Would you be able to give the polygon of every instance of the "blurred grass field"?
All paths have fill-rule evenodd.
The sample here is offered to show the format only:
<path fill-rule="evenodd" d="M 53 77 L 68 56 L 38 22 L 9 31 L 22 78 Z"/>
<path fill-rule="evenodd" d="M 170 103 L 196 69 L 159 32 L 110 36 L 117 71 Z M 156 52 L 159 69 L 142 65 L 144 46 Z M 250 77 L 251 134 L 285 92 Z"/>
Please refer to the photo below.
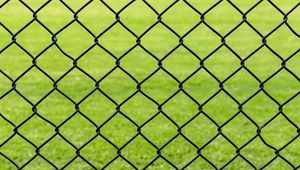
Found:
<path fill-rule="evenodd" d="M 24 122 L 33 113 L 31 105 L 14 91 L 0 99 L 0 113 L 17 126 L 21 125 L 18 129 L 18 133 L 25 137 L 38 147 L 41 155 L 49 160 L 60 169 L 76 156 L 76 150 L 57 134 L 49 143 L 43 143 L 55 134 L 55 126 L 59 126 L 59 133 L 79 148 L 96 135 L 96 128 L 116 112 L 116 105 L 121 103 L 136 91 L 137 84 L 118 67 L 99 84 L 100 88 L 117 103 L 114 103 L 98 91 L 93 92 L 89 97 L 82 101 L 85 96 L 95 89 L 95 81 L 76 68 L 63 76 L 73 65 L 73 61 L 65 55 L 54 45 L 41 54 L 44 49 L 52 43 L 52 35 L 37 22 L 32 22 L 25 30 L 18 31 L 33 19 L 33 13 L 19 1 L 12 0 L 0 8 L 0 22 L 14 33 L 19 32 L 16 37 L 16 42 L 26 49 L 36 60 L 37 66 L 46 72 L 54 81 L 59 80 L 56 87 L 75 101 L 79 103 L 80 113 L 76 111 L 75 104 L 55 90 L 45 99 L 40 101 L 53 87 L 53 81 L 31 64 L 33 59 L 14 43 L 0 54 L 0 69 L 16 81 L 16 89 L 34 104 L 39 115 L 52 122 L 52 125 L 36 115 Z M 275 102 L 263 92 L 257 94 L 243 106 L 243 111 L 261 126 L 278 113 L 278 107 L 300 91 L 300 81 L 284 69 L 264 84 L 264 90 L 280 103 Z M 206 103 L 208 99 L 219 90 L 219 84 L 205 69 L 201 69 L 183 84 L 183 89 L 200 103 L 205 103 L 202 110 L 220 126 L 239 111 L 238 104 L 222 91 Z M 179 92 L 176 96 L 162 106 L 162 111 L 174 120 L 174 124 L 161 113 L 141 128 L 142 133 L 158 147 L 162 146 L 177 134 L 177 127 L 183 125 L 199 112 L 198 105 L 183 93 Z M 74 59 L 78 57 L 94 44 L 94 37 L 75 21 L 57 35 L 57 43 L 66 54 Z M 115 67 L 116 59 L 96 45 L 77 60 L 77 65 L 97 81 Z M 157 21 L 157 16 L 142 0 L 137 0 L 120 13 L 120 20 L 137 35 L 141 35 L 144 31 Z M 78 20 L 96 36 L 115 21 L 115 15 L 99 1 L 93 1 L 78 13 Z M 178 44 L 178 37 L 160 23 L 141 38 L 141 44 L 160 60 Z M 162 61 L 163 67 L 176 77 L 179 81 L 183 81 L 200 66 L 200 60 L 181 45 L 172 54 Z M 149 75 L 158 68 L 158 62 L 138 46 L 120 60 L 120 66 L 141 82 Z M 203 24 L 201 24 L 183 39 L 185 45 L 202 59 L 222 44 L 220 37 Z M 162 20 L 179 34 L 183 35 L 200 21 L 200 16 L 181 0 L 161 16 Z M 223 36 L 242 21 L 242 15 L 224 0 L 216 7 L 205 15 L 205 21 Z M 140 85 L 143 92 L 161 104 L 178 90 L 178 82 L 160 69 L 156 74 Z M 297 135 L 297 129 L 280 114 L 262 129 L 261 135 L 269 145 L 279 149 Z M 240 60 L 227 48 L 223 46 L 204 61 L 205 67 L 221 81 L 225 80 L 229 75 L 240 67 Z M 247 14 L 247 19 L 262 35 L 266 35 L 282 22 L 283 16 L 266 0 Z M 245 23 L 226 38 L 226 42 L 241 58 L 245 58 L 262 44 L 262 38 Z M 266 79 L 281 67 L 282 61 L 267 48 L 263 47 L 246 61 L 244 65 L 262 81 Z M 119 113 L 100 129 L 100 133 L 120 148 L 130 139 L 137 134 L 137 127 Z M 118 23 L 98 39 L 99 43 L 118 58 L 136 43 L 136 38 Z M 58 0 L 53 0 L 37 13 L 37 19 L 55 33 L 67 24 L 73 19 L 73 13 Z M 259 89 L 259 82 L 243 68 L 224 83 L 224 88 L 241 104 Z M 138 92 L 134 97 L 121 105 L 120 110 L 140 126 L 158 112 L 158 105 Z M 117 149 L 99 136 L 80 150 L 79 154 L 99 169 L 117 156 Z M 132 162 L 137 168 L 142 169 L 157 156 L 157 150 L 139 135 L 121 150 L 122 156 Z M 180 131 L 200 148 L 218 133 L 216 125 L 201 113 Z M 241 113 L 222 127 L 222 131 L 237 147 L 241 147 L 256 134 L 257 127 Z M 284 59 L 300 50 L 300 39 L 291 32 L 286 25 L 282 26 L 267 38 L 267 44 Z M 193 159 L 197 154 L 197 148 L 179 136 L 160 151 L 162 155 L 180 169 Z M 36 155 L 35 147 L 16 134 L 12 139 L 0 147 L 0 152 L 10 158 L 21 167 Z M 221 134 L 202 150 L 201 154 L 213 163 L 219 168 L 236 155 L 236 150 Z M 276 155 L 274 150 L 266 145 L 258 137 L 241 150 L 241 154 L 259 168 L 263 166 Z M 299 95 L 283 106 L 283 113 L 287 116 L 298 126 L 300 125 L 300 99 Z M 300 164 L 300 139 L 293 142 L 279 153 L 296 167 Z M 0 117 L 0 144 L 14 134 L 14 127 Z M 45 170 L 55 169 L 38 155 L 24 169 Z M 300 53 L 296 54 L 286 62 L 286 67 L 300 78 Z M 299 34 L 300 30 L 300 6 L 288 15 L 288 22 Z M 197 10 L 204 12 L 216 2 L 212 0 L 188 0 Z M 254 169 L 240 157 L 238 157 L 224 169 Z M 273 0 L 283 12 L 287 12 L 300 1 L 294 0 Z M 12 37 L 4 28 L 0 26 L 0 51 L 12 41 Z M 215 169 L 199 156 L 187 169 Z M 278 156 L 266 169 L 291 169 L 290 165 Z M 0 97 L 12 88 L 12 82 L 0 73 Z M 78 157 L 65 169 L 92 169 L 85 161 Z M 173 1 L 169 0 L 147 0 L 160 13 Z M 125 161 L 119 157 L 107 169 L 134 169 Z M 117 12 L 130 1 L 124 0 L 106 0 L 107 4 Z M 148 169 L 173 169 L 170 165 L 160 157 Z M 256 1 L 231 0 L 245 13 Z M 82 0 L 64 0 L 75 12 L 87 2 Z M 0 170 L 6 170 L 17 168 L 5 158 L 0 155 Z M 38 0 L 22 0 L 35 11 L 46 1 Z M 23 76 L 19 77 L 27 68 L 32 68 Z M 71 119 L 63 123 L 71 114 L 75 114 Z M 80 114 L 85 115 L 95 123 L 90 122 Z"/>

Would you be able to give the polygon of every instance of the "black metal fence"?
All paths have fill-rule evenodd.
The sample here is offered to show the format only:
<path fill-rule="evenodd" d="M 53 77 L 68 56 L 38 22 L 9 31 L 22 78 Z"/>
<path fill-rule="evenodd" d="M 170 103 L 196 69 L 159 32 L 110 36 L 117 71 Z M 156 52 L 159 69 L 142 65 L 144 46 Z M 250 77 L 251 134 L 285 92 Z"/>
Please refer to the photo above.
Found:
<path fill-rule="evenodd" d="M 289 16 L 299 9 L 300 1 L 296 2 L 294 6 L 287 11 L 283 11 L 273 0 L 263 1 L 256 1 L 246 10 L 240 9 L 236 0 L 225 0 L 240 16 L 241 20 L 235 27 L 225 34 L 221 33 L 206 21 L 206 16 L 213 11 L 217 10 L 218 5 L 224 1 L 220 0 L 215 2 L 205 11 L 201 11 L 187 0 L 173 0 L 163 11 L 159 11 L 147 0 L 142 1 L 158 18 L 141 34 L 134 33 L 122 20 L 122 12 L 138 1 L 132 0 L 125 3 L 120 10 L 116 10 L 110 6 L 109 0 L 99 0 L 115 17 L 115 21 L 100 33 L 96 34 L 83 24 L 80 20 L 81 11 L 89 6 L 93 0 L 85 1 L 81 7 L 76 10 L 69 6 L 67 1 L 60 0 L 61 8 L 65 8 L 73 14 L 73 19 L 62 27 L 56 32 L 52 32 L 48 25 L 39 20 L 39 12 L 53 1 L 46 1 L 36 9 L 32 8 L 26 0 L 19 0 L 32 14 L 32 19 L 25 24 L 20 30 L 13 31 L 1 20 L 0 25 L 6 33 L 10 34 L 11 39 L 0 51 L 0 55 L 15 44 L 32 59 L 32 65 L 15 78 L 11 77 L 7 72 L 0 67 L 0 73 L 8 79 L 11 86 L 6 92 L 0 95 L 0 101 L 5 99 L 11 93 L 16 93 L 32 107 L 32 113 L 20 123 L 10 120 L 0 108 L 0 115 L 5 122 L 10 124 L 13 130 L 8 138 L 1 142 L 0 148 L 5 147 L 9 141 L 18 136 L 36 149 L 25 163 L 18 163 L 19 158 L 12 157 L 4 152 L 0 151 L 2 157 L 17 169 L 24 169 L 38 157 L 44 160 L 47 164 L 55 169 L 64 169 L 70 167 L 78 159 L 82 160 L 92 169 L 106 169 L 118 159 L 122 159 L 133 169 L 139 169 L 132 160 L 127 159 L 122 153 L 124 148 L 139 137 L 143 137 L 156 151 L 156 155 L 141 169 L 147 169 L 159 159 L 175 169 L 185 169 L 200 159 L 208 164 L 213 169 L 225 169 L 237 159 L 242 159 L 251 169 L 263 169 L 279 159 L 292 169 L 298 169 L 300 165 L 291 161 L 280 153 L 298 138 L 300 133 L 299 126 L 284 113 L 285 106 L 299 96 L 300 91 L 299 86 L 300 76 L 285 65 L 299 54 L 300 47 L 286 58 L 279 54 L 268 44 L 268 38 L 275 32 L 283 26 L 287 26 L 291 32 L 290 36 L 300 38 L 296 28 L 289 23 Z M 89 34 L 94 38 L 94 44 L 86 49 L 86 51 L 77 57 L 71 56 L 58 44 L 60 33 L 68 28 L 72 23 L 77 23 Z M 54 123 L 38 113 L 39 105 L 54 92 L 58 92 L 73 104 L 76 111 L 59 124 Z M 114 67 L 99 79 L 90 74 L 78 65 L 78 60 L 86 55 L 87 51 L 96 46 L 106 51 L 115 61 Z M 139 80 L 122 66 L 120 60 L 137 47 L 141 48 L 155 60 L 158 66 L 145 79 Z M 162 24 L 169 32 L 177 37 L 178 43 L 160 59 L 143 45 L 143 37 L 158 24 Z M 115 105 L 116 112 L 100 124 L 96 124 L 80 108 L 81 103 L 96 91 L 100 92 Z M 53 88 L 37 101 L 33 101 L 18 89 L 18 83 L 33 68 L 39 69 L 51 82 Z M 136 84 L 136 90 L 120 102 L 116 101 L 102 89 L 101 82 L 116 70 L 120 70 L 131 78 Z M 178 47 L 183 47 L 197 58 L 199 64 L 197 69 L 182 80 L 181 80 L 164 66 L 164 62 Z M 164 21 L 164 14 L 175 6 L 178 2 L 182 2 L 198 14 L 199 22 L 183 34 L 180 34 Z M 60 127 L 71 120 L 78 113 L 95 126 L 95 136 L 79 146 L 77 146 L 60 132 Z M 261 134 L 265 127 L 280 115 L 281 115 L 298 131 L 296 135 L 279 148 L 269 144 Z M 18 35 L 28 28 L 34 22 L 41 26 L 52 35 L 51 43 L 37 55 L 33 54 L 18 42 Z M 93 90 L 87 94 L 78 102 L 59 88 L 59 82 L 76 69 L 77 69 L 94 82 Z M 99 42 L 99 38 L 117 25 L 118 23 L 130 34 L 135 37 L 136 43 L 121 55 L 117 56 Z M 144 92 L 143 85 L 152 77 L 158 73 L 161 70 L 175 80 L 178 86 L 177 90 L 161 103 Z M 282 15 L 282 21 L 266 34 L 262 34 L 247 18 L 248 14 L 259 6 L 262 2 L 266 2 Z M 204 25 L 222 42 L 206 56 L 201 56 L 185 44 L 185 37 L 192 33 L 200 25 Z M 225 41 L 244 23 L 260 37 L 261 44 L 247 56 L 241 56 Z M 57 48 L 61 53 L 73 61 L 73 66 L 57 79 L 50 76 L 48 72 L 39 66 L 38 59 L 51 47 Z M 136 127 L 136 134 L 121 146 L 116 144 L 102 133 L 101 129 L 117 115 L 122 115 Z M 247 67 L 247 61 L 262 48 L 266 48 L 280 60 L 281 66 L 267 78 L 261 79 Z M 195 75 L 200 70 L 205 70 L 218 84 L 218 88 L 207 100 L 200 102 L 196 99 L 185 88 L 185 83 Z M 182 124 L 179 124 L 163 110 L 165 104 L 181 92 L 185 94 L 198 108 L 198 112 Z M 238 61 L 239 67 L 223 79 L 219 78 L 205 66 L 207 60 L 222 47 L 231 51 Z M 178 132 L 160 147 L 143 133 L 143 128 L 158 115 L 162 115 L 176 126 Z M 158 111 L 142 123 L 138 123 L 121 111 L 123 105 L 134 98 L 136 94 L 140 94 L 156 105 Z M 287 71 L 296 82 L 297 92 L 284 101 L 279 101 L 264 88 L 266 83 L 282 71 Z M 224 84 L 241 70 L 245 70 L 258 82 L 258 86 L 254 93 L 242 101 L 225 88 Z M 225 93 L 236 104 L 237 112 L 221 124 L 212 118 L 203 108 L 221 92 Z M 196 144 L 181 131 L 200 115 L 204 116 L 213 123 L 217 132 L 204 144 L 200 146 Z M 262 93 L 267 96 L 276 106 L 277 112 L 269 119 L 262 124 L 258 124 L 244 109 L 245 105 L 251 101 L 255 96 Z M 249 122 L 256 127 L 256 134 L 240 146 L 222 131 L 224 126 L 231 122 L 237 115 L 244 115 Z M 104 163 L 102 167 L 98 167 L 80 152 L 97 137 L 101 137 L 116 150 L 114 158 Z M 35 143 L 25 135 L 19 132 L 20 128 L 26 125 L 33 116 L 38 116 L 55 129 L 54 134 L 40 145 Z M 73 148 L 75 156 L 60 167 L 40 151 L 56 136 L 60 136 L 66 144 Z M 180 167 L 161 152 L 180 135 L 189 145 L 193 146 L 196 155 Z M 202 151 L 212 143 L 220 135 L 235 149 L 234 156 L 221 165 L 205 156 Z M 274 152 L 273 156 L 260 167 L 242 154 L 243 149 L 256 139 L 260 139 L 266 147 Z M 0 3 L 0 13 L 11 1 L 7 0 Z M 76 128 L 82 128 L 79 123 Z M 16 150 L 12 152 L 20 152 Z"/>

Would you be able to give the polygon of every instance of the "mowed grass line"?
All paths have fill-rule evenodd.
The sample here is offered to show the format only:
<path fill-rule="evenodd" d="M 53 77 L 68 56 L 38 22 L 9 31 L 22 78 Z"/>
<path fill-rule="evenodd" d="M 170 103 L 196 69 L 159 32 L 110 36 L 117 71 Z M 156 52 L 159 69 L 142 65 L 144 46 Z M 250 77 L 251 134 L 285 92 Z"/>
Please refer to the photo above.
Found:
<path fill-rule="evenodd" d="M 55 126 L 59 126 L 59 133 L 79 148 L 92 139 L 79 153 L 97 168 L 102 167 L 117 155 L 117 149 L 99 136 L 95 138 L 97 128 L 111 116 L 116 113 L 116 105 L 121 103 L 135 92 L 137 83 L 116 66 L 116 59 L 96 45 L 77 60 L 77 65 L 97 81 L 113 69 L 115 70 L 99 83 L 100 89 L 113 99 L 115 103 L 98 91 L 93 92 L 89 97 L 82 101 L 84 97 L 95 89 L 95 81 L 76 68 L 60 79 L 73 65 L 73 61 L 61 52 L 54 45 L 40 55 L 41 51 L 51 44 L 51 34 L 35 21 L 16 36 L 16 41 L 35 57 L 39 55 L 36 61 L 38 67 L 42 69 L 55 80 L 60 80 L 57 84 L 58 89 L 77 102 L 80 112 L 76 112 L 75 104 L 57 91 L 52 92 L 47 98 L 39 102 L 53 87 L 53 83 L 49 78 L 34 67 L 16 82 L 16 89 L 32 102 L 36 107 L 36 113 L 53 123 L 47 122 L 36 115 L 18 128 L 18 133 L 24 136 L 38 147 L 42 146 L 38 151 L 60 169 L 76 156 L 76 149 L 67 143 L 58 134 L 44 146 L 44 142 L 55 134 Z M 177 134 L 177 129 L 199 112 L 198 105 L 182 92 L 164 104 L 168 98 L 178 90 L 178 82 L 161 69 L 157 73 L 142 84 L 140 89 L 160 104 L 164 103 L 161 113 L 144 126 L 143 124 L 159 111 L 158 105 L 139 93 L 121 105 L 120 111 L 141 126 L 142 134 L 160 148 Z M 197 28 L 184 38 L 184 44 L 198 55 L 195 56 L 181 46 L 161 62 L 163 66 L 181 82 L 193 73 L 194 75 L 183 83 L 183 89 L 201 104 L 205 102 L 219 90 L 219 82 L 203 69 L 194 73 L 201 65 L 197 56 L 203 59 L 222 44 L 220 38 L 202 23 Z M 181 132 L 200 148 L 218 133 L 216 124 L 222 125 L 239 111 L 238 104 L 222 91 L 203 106 L 201 114 L 182 128 Z M 75 21 L 68 27 L 57 35 L 57 44 L 71 57 L 76 59 L 94 44 L 94 38 Z M 158 24 L 141 38 L 141 44 L 160 60 L 179 43 L 179 39 L 162 24 Z M 120 66 L 140 81 L 144 79 L 158 68 L 158 61 L 137 46 L 120 60 Z M 139 36 L 157 20 L 156 14 L 141 1 L 136 1 L 119 14 L 121 21 Z M 78 13 L 78 19 L 97 36 L 115 21 L 115 15 L 100 2 L 94 1 Z M 162 20 L 182 36 L 200 21 L 200 16 L 183 2 L 179 1 L 162 16 Z M 222 82 L 240 67 L 240 59 L 224 46 L 204 61 L 204 66 Z M 227 33 L 242 21 L 242 16 L 225 0 L 205 16 L 205 21 L 223 35 Z M 261 135 L 267 143 L 279 149 L 297 135 L 297 128 L 280 115 L 261 130 Z M 262 39 L 245 23 L 226 38 L 226 43 L 243 59 L 262 45 Z M 14 80 L 32 65 L 32 59 L 14 43 L 0 54 L 0 68 Z M 300 91 L 299 81 L 283 69 L 264 85 L 264 89 L 281 104 Z M 126 142 L 137 134 L 137 126 L 118 113 L 107 124 L 101 127 L 100 132 L 118 147 L 122 147 Z M 247 15 L 247 19 L 262 35 L 266 35 L 282 22 L 283 16 L 266 1 L 264 1 Z M 136 38 L 120 25 L 118 23 L 98 39 L 99 43 L 118 58 L 136 43 Z M 246 61 L 244 65 L 262 81 L 266 79 L 281 67 L 282 61 L 265 47 L 263 47 Z M 277 113 L 279 105 L 261 91 L 243 106 L 243 111 L 255 121 L 261 127 Z M 0 114 L 18 126 L 33 113 L 31 105 L 14 91 L 0 100 Z M 224 89 L 234 97 L 238 102 L 242 103 L 259 89 L 259 82 L 250 75 L 245 69 L 241 70 L 224 83 Z M 37 13 L 38 19 L 54 33 L 73 20 L 73 15 L 60 1 L 52 1 Z M 122 156 L 132 162 L 137 168 L 141 169 L 157 156 L 157 150 L 139 135 L 121 151 Z M 32 13 L 18 1 L 11 1 L 0 9 L 0 21 L 15 34 L 32 19 Z M 180 169 L 197 156 L 197 148 L 179 136 L 160 151 L 162 155 Z M 241 113 L 222 128 L 222 132 L 240 148 L 256 134 L 257 127 Z M 267 44 L 285 60 L 300 48 L 300 40 L 284 25 L 267 38 Z M 12 139 L 0 148 L 0 152 L 6 155 L 21 167 L 36 154 L 36 148 L 16 134 Z M 236 149 L 220 135 L 200 152 L 219 168 L 236 155 Z M 241 154 L 259 168 L 268 162 L 277 154 L 257 138 L 241 150 Z M 300 96 L 296 96 L 293 100 L 284 105 L 281 111 L 299 126 Z M 300 164 L 299 138 L 279 153 L 296 166 Z M 1 117 L 0 122 L 0 139 L 1 143 L 14 134 L 14 127 Z M 37 155 L 24 169 L 55 169 L 48 163 Z M 298 53 L 286 62 L 286 67 L 296 75 L 300 77 L 300 57 Z M 289 24 L 299 33 L 300 13 L 297 7 L 289 16 Z M 226 169 L 254 169 L 239 156 Z M 191 4 L 201 12 L 205 11 L 215 2 L 211 0 L 205 1 L 189 0 Z M 190 165 L 188 169 L 215 169 L 200 157 Z M 11 88 L 12 82 L 0 73 L 0 97 Z M 107 169 L 133 169 L 128 163 L 119 157 Z M 0 50 L 10 43 L 12 38 L 4 29 L 0 27 Z M 89 165 L 78 157 L 67 169 L 92 169 Z M 278 157 L 273 163 L 269 165 L 269 169 L 288 169 L 292 167 Z M 148 169 L 173 169 L 170 165 L 160 157 Z M 160 12 L 172 2 L 150 0 L 149 3 Z M 285 13 L 295 5 L 296 1 L 275 2 Z M 235 0 L 234 3 L 245 12 L 256 2 L 250 1 L 245 2 Z M 14 165 L 4 158 L 0 156 L 0 169 L 16 169 Z M 112 0 L 107 3 L 116 11 L 122 8 L 128 2 Z M 83 5 L 83 1 L 66 1 L 75 11 Z M 27 0 L 28 5 L 35 9 L 42 5 L 42 1 Z M 176 124 L 167 119 L 163 114 L 173 119 Z M 207 116 L 215 120 L 215 125 Z M 81 115 L 86 115 L 92 122 Z M 63 123 L 71 115 L 71 119 Z"/>

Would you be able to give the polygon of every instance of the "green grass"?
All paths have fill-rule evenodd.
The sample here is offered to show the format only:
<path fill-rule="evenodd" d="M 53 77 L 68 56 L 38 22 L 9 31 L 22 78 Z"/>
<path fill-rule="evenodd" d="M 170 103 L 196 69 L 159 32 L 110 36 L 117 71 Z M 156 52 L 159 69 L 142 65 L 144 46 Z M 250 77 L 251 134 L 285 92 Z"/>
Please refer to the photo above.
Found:
<path fill-rule="evenodd" d="M 33 57 L 37 57 L 37 66 L 45 71 L 54 81 L 58 80 L 57 88 L 75 101 L 78 105 L 80 112 L 76 112 L 75 104 L 55 90 L 45 99 L 40 101 L 53 87 L 53 82 L 35 67 L 31 69 L 32 59 L 14 43 L 0 54 L 0 69 L 13 79 L 17 79 L 26 69 L 31 68 L 25 75 L 17 80 L 15 88 L 36 106 L 37 115 L 23 123 L 32 113 L 32 105 L 22 98 L 14 90 L 0 100 L 0 113 L 17 126 L 21 125 L 18 129 L 18 133 L 24 136 L 38 147 L 42 146 L 38 152 L 60 168 L 76 156 L 76 149 L 67 143 L 58 135 L 44 145 L 47 140 L 55 134 L 55 126 L 59 126 L 59 133 L 79 148 L 85 146 L 80 152 L 81 156 L 100 169 L 117 155 L 117 149 L 99 136 L 86 145 L 85 144 L 96 135 L 96 127 L 100 125 L 116 112 L 116 104 L 122 103 L 119 110 L 141 126 L 158 111 L 158 105 L 137 92 L 128 102 L 121 103 L 135 92 L 137 84 L 118 67 L 99 84 L 100 89 L 113 99 L 114 103 L 98 91 L 93 92 L 88 98 L 83 98 L 95 88 L 95 82 L 75 67 L 67 76 L 62 75 L 72 67 L 73 61 L 67 57 L 54 46 L 41 53 L 51 42 L 51 34 L 35 21 L 16 36 L 17 43 L 24 47 Z M 167 102 L 164 102 L 178 90 L 178 83 L 161 69 L 156 74 L 142 83 L 141 90 L 162 105 L 162 113 L 158 114 L 155 118 L 141 128 L 141 132 L 158 147 L 162 146 L 177 134 L 177 126 L 183 125 L 199 112 L 198 105 L 181 92 Z M 183 89 L 200 103 L 205 103 L 202 110 L 220 126 L 224 135 L 230 139 L 237 147 L 241 147 L 256 134 L 257 128 L 241 113 L 227 124 L 223 124 L 238 111 L 238 104 L 223 91 L 207 102 L 209 98 L 219 90 L 219 84 L 205 69 L 201 69 L 183 83 Z M 57 34 L 57 44 L 71 57 L 76 59 L 94 44 L 94 38 L 76 22 Z M 178 44 L 178 38 L 163 25 L 158 24 L 141 38 L 141 44 L 160 60 Z M 77 65 L 97 80 L 101 78 L 115 67 L 116 59 L 96 45 L 77 61 Z M 157 20 L 157 15 L 140 0 L 137 0 L 120 14 L 121 21 L 139 36 Z M 144 79 L 159 67 L 156 60 L 138 46 L 120 60 L 120 66 L 140 81 Z M 78 13 L 78 18 L 93 34 L 98 35 L 115 21 L 115 16 L 99 1 L 94 1 Z M 162 61 L 163 67 L 175 76 L 179 81 L 183 81 L 200 66 L 200 61 L 181 45 L 172 54 Z M 300 82 L 287 71 L 283 70 L 264 84 L 264 90 L 282 105 L 300 90 Z M 202 23 L 183 39 L 185 45 L 203 59 L 221 44 L 221 39 Z M 162 16 L 162 20 L 182 36 L 199 22 L 200 16 L 180 0 Z M 297 129 L 280 114 L 262 129 L 261 135 L 269 145 L 279 149 L 297 135 Z M 242 21 L 242 17 L 228 2 L 224 1 L 205 16 L 205 21 L 223 36 Z M 240 67 L 240 61 L 228 48 L 224 46 L 204 61 L 205 67 L 221 81 L 225 80 L 229 75 Z M 118 147 L 122 147 L 126 142 L 137 134 L 137 127 L 118 112 L 108 123 L 101 127 L 100 132 Z M 245 58 L 262 44 L 262 39 L 245 23 L 226 38 L 226 42 L 241 58 Z M 281 60 L 264 46 L 244 63 L 262 82 L 281 67 Z M 264 93 L 260 92 L 243 106 L 243 111 L 255 121 L 261 127 L 278 112 L 278 105 Z M 123 28 L 119 23 L 98 39 L 99 43 L 118 58 L 136 43 L 136 38 Z M 265 36 L 282 21 L 283 16 L 266 1 L 264 1 L 247 15 L 247 20 Z M 224 82 L 224 89 L 242 103 L 259 89 L 259 82 L 250 75 L 244 68 Z M 182 133 L 200 148 L 218 133 L 217 126 L 204 115 L 201 114 L 182 128 Z M 122 156 L 132 162 L 137 168 L 141 169 L 157 156 L 157 150 L 139 135 L 121 150 Z M 32 19 L 32 13 L 17 0 L 13 0 L 0 9 L 0 21 L 15 34 Z M 73 14 L 58 1 L 52 1 L 37 13 L 38 19 L 55 33 L 72 20 Z M 197 149 L 179 136 L 160 151 L 162 156 L 181 168 L 197 155 Z M 284 59 L 300 48 L 300 40 L 284 25 L 267 38 L 267 44 Z M 10 141 L 0 147 L 0 151 L 21 166 L 36 155 L 35 147 L 16 134 Z M 200 152 L 219 168 L 236 155 L 236 149 L 220 135 Z M 239 152 L 259 169 L 275 156 L 275 151 L 256 138 Z M 300 163 L 300 140 L 297 139 L 279 153 L 297 167 Z M 299 126 L 300 95 L 283 106 L 283 113 Z M 34 170 L 55 169 L 38 155 L 24 169 Z M 0 117 L 0 144 L 14 133 L 14 127 Z M 300 57 L 299 53 L 286 62 L 286 67 L 300 77 Z M 300 11 L 298 6 L 289 16 L 288 23 L 299 33 Z M 189 0 L 191 4 L 201 12 L 206 10 L 216 1 L 210 0 Z M 199 156 L 187 169 L 215 169 Z M 254 169 L 238 156 L 230 165 L 226 169 Z M 79 157 L 78 157 L 65 169 L 93 169 Z M 12 82 L 0 73 L 0 97 L 11 88 Z M 266 169 L 292 169 L 285 161 L 278 157 Z M 119 157 L 107 169 L 133 169 L 128 163 Z M 11 40 L 11 35 L 1 27 L 0 32 L 0 47 L 1 51 Z M 284 1 L 273 0 L 285 13 L 296 4 L 297 0 Z M 173 169 L 170 165 L 160 157 L 148 169 Z M 231 0 L 244 11 L 248 10 L 256 1 Z M 157 1 L 148 1 L 160 12 L 170 4 L 171 0 Z M 107 0 L 108 4 L 116 11 L 122 8 L 128 1 Z M 1 155 L 0 160 L 0 169 L 8 170 L 17 168 Z M 65 1 L 75 10 L 79 9 L 86 1 Z M 44 1 L 23 0 L 36 10 Z M 175 124 L 168 120 L 163 113 L 173 119 Z M 52 125 L 39 117 L 39 115 L 52 122 Z M 71 119 L 63 123 L 70 115 L 74 115 Z M 93 123 L 81 115 L 86 115 Z"/>

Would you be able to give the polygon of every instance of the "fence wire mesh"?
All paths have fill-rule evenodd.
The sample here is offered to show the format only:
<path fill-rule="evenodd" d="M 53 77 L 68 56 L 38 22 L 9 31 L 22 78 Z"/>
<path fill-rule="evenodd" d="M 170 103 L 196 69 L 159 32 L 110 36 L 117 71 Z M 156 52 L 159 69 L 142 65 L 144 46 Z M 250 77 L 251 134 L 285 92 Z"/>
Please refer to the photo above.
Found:
<path fill-rule="evenodd" d="M 235 0 L 204 1 L 180 0 L 159 2 L 151 0 L 125 0 L 119 1 L 105 0 L 73 1 L 67 0 L 51 1 L 8 0 L 1 1 L 0 10 L 1 15 L 0 78 L 0 110 L 1 122 L 0 165 L 1 169 L 104 169 L 235 169 L 300 169 L 300 157 L 297 143 L 300 132 L 298 118 L 300 85 L 299 70 L 299 22 L 295 22 L 300 14 L 299 1 L 293 1 L 290 5 L 274 0 L 247 1 Z M 274 20 L 276 24 L 264 23 L 264 18 Z M 183 22 L 177 23 L 176 19 L 182 17 Z M 211 16 L 221 20 L 210 20 Z M 58 24 L 52 22 L 65 21 Z"/>

